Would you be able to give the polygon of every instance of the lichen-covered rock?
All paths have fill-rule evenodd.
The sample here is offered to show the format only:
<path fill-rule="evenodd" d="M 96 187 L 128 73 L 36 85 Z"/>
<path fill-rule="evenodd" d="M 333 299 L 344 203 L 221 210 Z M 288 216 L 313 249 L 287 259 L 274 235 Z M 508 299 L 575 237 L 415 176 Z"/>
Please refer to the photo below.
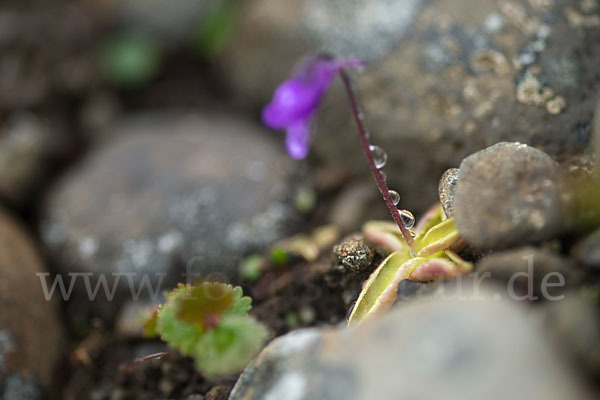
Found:
<path fill-rule="evenodd" d="M 0 210 L 0 310 L 0 386 L 0 399 L 42 399 L 43 390 L 51 387 L 56 368 L 65 354 L 63 346 L 67 340 L 61 324 L 57 306 L 57 298 L 46 300 L 41 281 L 46 273 L 44 265 L 32 241 L 20 226 L 2 210 Z"/>
<path fill-rule="evenodd" d="M 454 200 L 454 215 L 459 230 L 464 239 L 470 244 L 480 248 L 503 248 L 551 238 L 563 230 L 569 220 L 564 198 L 567 191 L 558 166 L 546 153 L 524 144 L 502 142 L 471 155 L 461 162 Z"/>
<path fill-rule="evenodd" d="M 333 251 L 342 265 L 351 271 L 357 272 L 364 271 L 370 267 L 373 261 L 376 251 L 365 240 L 360 234 L 354 234 L 345 238 L 333 247 Z"/>
<path fill-rule="evenodd" d="M 482 287 L 473 301 L 455 296 L 408 303 L 394 309 L 382 318 L 353 330 L 346 328 L 296 331 L 273 341 L 241 375 L 231 394 L 230 400 L 287 399 L 299 400 L 310 399 L 348 400 L 387 399 L 466 399 L 503 399 L 512 397 L 534 399 L 591 399 L 593 396 L 532 322 L 528 314 L 514 302 L 493 300 L 493 293 Z"/>
<path fill-rule="evenodd" d="M 73 272 L 91 273 L 92 287 L 104 275 L 111 289 L 114 281 L 118 280 L 117 294 L 131 298 L 145 280 L 155 290 L 158 283 L 165 285 L 197 279 L 213 272 L 230 281 L 237 278 L 237 263 L 242 255 L 258 250 L 298 229 L 298 215 L 293 205 L 294 192 L 293 183 L 302 182 L 299 165 L 288 157 L 274 138 L 267 138 L 259 127 L 231 117 L 169 114 L 150 117 L 139 116 L 121 124 L 113 140 L 90 155 L 54 189 L 47 202 L 41 226 L 42 238 L 57 262 L 57 267 L 62 274 Z M 84 297 L 88 297 L 81 277 L 75 289 Z M 141 297 L 151 295 L 146 286 L 141 292 Z M 101 288 L 96 300 L 107 297 Z"/>
<path fill-rule="evenodd" d="M 288 76 L 294 64 L 307 52 L 326 51 L 342 56 L 352 55 L 367 59 L 366 73 L 357 77 L 356 85 L 374 141 L 388 152 L 389 178 L 392 187 L 400 188 L 404 207 L 424 212 L 435 199 L 435 185 L 443 171 L 470 153 L 503 140 L 518 141 L 538 146 L 553 156 L 566 157 L 580 151 L 588 145 L 594 106 L 598 97 L 600 81 L 596 67 L 600 62 L 600 9 L 595 2 L 512 0 L 480 0 L 475 6 L 472 0 L 381 0 L 359 1 L 335 0 L 259 0 L 245 3 L 240 22 L 222 62 L 225 73 L 235 93 L 256 107 L 266 104 L 275 86 Z M 344 93 L 338 85 L 329 95 L 317 120 L 316 151 L 324 162 L 344 166 L 356 173 L 367 173 L 353 137 L 355 130 Z"/>

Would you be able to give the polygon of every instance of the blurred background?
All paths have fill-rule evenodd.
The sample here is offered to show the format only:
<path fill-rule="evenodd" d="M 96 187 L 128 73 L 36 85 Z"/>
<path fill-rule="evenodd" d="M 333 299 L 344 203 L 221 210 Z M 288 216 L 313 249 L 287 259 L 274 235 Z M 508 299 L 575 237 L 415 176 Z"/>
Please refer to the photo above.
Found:
<path fill-rule="evenodd" d="M 326 98 L 315 123 L 315 143 L 307 161 L 292 161 L 285 153 L 282 133 L 269 131 L 260 124 L 260 111 L 300 59 L 310 53 L 326 51 L 341 57 L 356 56 L 367 61 L 365 72 L 354 76 L 373 141 L 386 150 L 388 183 L 402 195 L 401 205 L 419 216 L 438 200 L 438 182 L 444 170 L 458 166 L 463 157 L 500 141 L 521 141 L 545 151 L 572 171 L 590 169 L 592 124 L 600 80 L 600 4 L 595 0 L 138 0 L 37 1 L 3 0 L 0 4 L 0 298 L 0 393 L 7 399 L 68 398 L 139 398 L 127 391 L 147 386 L 136 373 L 109 374 L 120 362 L 156 351 L 156 344 L 131 344 L 139 320 L 122 314 L 126 310 L 137 316 L 139 302 L 130 303 L 127 285 L 118 283 L 113 301 L 101 297 L 88 302 L 83 282 L 76 282 L 69 302 L 45 302 L 37 274 L 102 273 L 136 273 L 136 285 L 147 275 L 153 285 L 165 273 L 164 288 L 177 284 L 186 270 L 205 276 L 215 273 L 233 282 L 240 282 L 239 262 L 294 234 L 332 223 L 339 235 L 356 231 L 367 219 L 388 218 L 358 145 L 347 101 L 338 81 Z M 317 306 L 314 298 L 311 311 L 281 310 L 280 333 L 294 326 L 342 322 L 352 294 Z M 189 364 L 179 380 L 197 382 L 173 398 L 207 392 L 213 386 L 191 375 Z M 177 391 L 164 386 L 158 398 Z M 101 359 L 122 352 L 117 361 Z M 168 368 L 179 368 L 177 359 Z"/>

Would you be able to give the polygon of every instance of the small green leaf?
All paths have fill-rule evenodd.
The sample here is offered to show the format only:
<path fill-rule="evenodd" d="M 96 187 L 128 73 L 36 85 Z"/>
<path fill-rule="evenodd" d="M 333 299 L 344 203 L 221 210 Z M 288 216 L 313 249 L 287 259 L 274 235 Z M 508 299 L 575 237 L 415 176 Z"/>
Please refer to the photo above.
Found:
<path fill-rule="evenodd" d="M 193 354 L 198 369 L 209 375 L 228 375 L 241 371 L 262 347 L 268 335 L 266 328 L 250 316 L 234 316 L 223 319 L 218 328 L 208 332 L 200 338 L 195 347 Z"/>
<path fill-rule="evenodd" d="M 191 325 L 197 325 L 205 330 L 208 319 L 214 316 L 219 317 L 233 306 L 234 300 L 234 291 L 232 286 L 214 282 L 203 282 L 188 288 L 184 295 L 174 300 L 177 318 Z"/>
<path fill-rule="evenodd" d="M 144 323 L 143 336 L 146 338 L 150 339 L 155 338 L 159 336 L 157 329 L 158 310 L 160 310 L 157 308 Z"/>
<path fill-rule="evenodd" d="M 167 303 L 159 308 L 156 318 L 156 330 L 162 339 L 185 355 L 194 357 L 198 370 L 211 375 L 230 374 L 239 371 L 259 351 L 267 337 L 267 329 L 247 314 L 251 307 L 251 298 L 243 296 L 242 288 L 221 283 L 203 282 L 192 286 L 182 285 L 167 295 Z"/>
<path fill-rule="evenodd" d="M 207 58 L 211 58 L 219 54 L 226 44 L 235 25 L 237 13 L 237 5 L 235 0 L 225 0 L 216 3 L 206 15 L 199 23 L 195 33 L 195 46 L 200 55 Z"/>
<path fill-rule="evenodd" d="M 244 258 L 240 263 L 239 267 L 239 271 L 241 278 L 245 281 L 250 282 L 254 282 L 260 278 L 264 270 L 265 262 L 262 256 L 257 254 L 253 254 Z"/>
<path fill-rule="evenodd" d="M 133 88 L 141 86 L 147 83 L 156 76 L 159 70 L 161 61 L 161 56 L 160 51 L 155 41 L 150 37 L 140 32 L 123 32 L 110 37 L 101 47 L 99 60 L 101 72 L 108 81 L 115 85 L 128 88 Z"/>
<path fill-rule="evenodd" d="M 276 266 L 280 266 L 285 264 L 289 261 L 289 257 L 287 252 L 285 250 L 278 247 L 276 247 L 271 250 L 271 259 L 272 263 Z"/>

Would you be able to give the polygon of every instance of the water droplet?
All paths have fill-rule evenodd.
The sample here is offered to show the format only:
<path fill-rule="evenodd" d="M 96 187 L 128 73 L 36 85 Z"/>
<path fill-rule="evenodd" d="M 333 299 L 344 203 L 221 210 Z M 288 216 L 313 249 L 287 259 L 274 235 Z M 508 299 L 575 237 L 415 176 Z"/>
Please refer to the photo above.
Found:
<path fill-rule="evenodd" d="M 389 190 L 389 195 L 394 205 L 398 205 L 398 204 L 400 201 L 400 196 L 398 192 L 394 190 Z"/>
<path fill-rule="evenodd" d="M 400 213 L 402 221 L 402 222 L 407 229 L 409 229 L 413 227 L 415 223 L 415 218 L 411 212 L 407 210 L 401 210 Z"/>
<path fill-rule="evenodd" d="M 386 180 L 387 182 L 387 175 L 384 171 L 380 171 L 382 177 L 385 183 Z"/>
<path fill-rule="evenodd" d="M 410 235 L 414 238 L 416 235 L 416 233 L 414 229 L 409 229 L 409 231 Z"/>
<path fill-rule="evenodd" d="M 346 320 L 348 321 L 353 311 L 356 304 L 356 302 L 353 302 L 347 312 L 346 316 Z"/>
<path fill-rule="evenodd" d="M 387 160 L 387 155 L 380 147 L 373 145 L 369 145 L 369 149 L 371 152 L 376 168 L 379 169 L 383 168 L 386 164 Z"/>

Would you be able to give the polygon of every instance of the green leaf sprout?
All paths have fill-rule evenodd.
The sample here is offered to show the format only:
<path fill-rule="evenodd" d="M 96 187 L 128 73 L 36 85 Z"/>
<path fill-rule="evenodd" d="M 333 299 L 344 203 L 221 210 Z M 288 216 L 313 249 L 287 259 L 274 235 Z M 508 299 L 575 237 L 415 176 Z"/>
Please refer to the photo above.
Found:
<path fill-rule="evenodd" d="M 221 376 L 233 374 L 242 370 L 246 365 L 262 348 L 268 336 L 267 329 L 247 313 L 251 308 L 251 298 L 243 296 L 242 288 L 215 282 L 202 282 L 194 285 L 181 285 L 168 294 L 166 304 L 162 305 L 146 324 L 146 332 L 150 337 L 154 333 L 171 346 L 185 355 L 194 358 L 197 369 L 208 376 Z"/>

